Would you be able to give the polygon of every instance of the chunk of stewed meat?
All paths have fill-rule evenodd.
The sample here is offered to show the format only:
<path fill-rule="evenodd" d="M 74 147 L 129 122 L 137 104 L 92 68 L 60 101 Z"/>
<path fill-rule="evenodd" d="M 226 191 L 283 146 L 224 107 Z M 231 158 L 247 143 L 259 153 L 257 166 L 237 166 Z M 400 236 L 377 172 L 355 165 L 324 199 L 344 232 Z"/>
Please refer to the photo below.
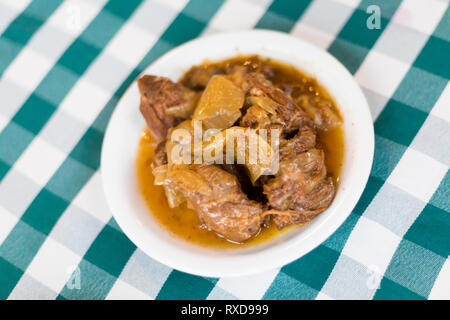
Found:
<path fill-rule="evenodd" d="M 158 166 L 164 165 L 168 163 L 166 147 L 166 140 L 163 140 L 157 145 L 154 152 L 153 163 L 153 168 L 160 167 Z"/>
<path fill-rule="evenodd" d="M 146 121 L 150 131 L 157 141 L 165 140 L 167 134 L 168 128 L 175 126 L 182 121 L 183 117 L 177 117 L 173 111 L 186 110 L 194 110 L 198 97 L 194 92 L 180 84 L 176 83 L 165 77 L 161 77 L 146 75 L 138 79 L 138 85 L 141 95 L 141 99 L 140 110 Z"/>
<path fill-rule="evenodd" d="M 294 132 L 304 125 L 314 127 L 314 124 L 310 117 L 292 100 L 290 96 L 280 89 L 275 87 L 272 82 L 266 79 L 262 73 L 251 72 L 243 76 L 243 80 L 241 85 L 247 93 L 247 100 L 249 100 L 254 104 L 258 105 L 263 110 L 261 115 L 261 110 L 257 113 L 251 110 L 252 113 L 243 117 L 240 123 L 241 126 L 249 126 L 261 128 L 276 127 L 280 128 L 283 134 L 288 134 Z M 268 125 L 267 118 L 271 119 Z M 254 114 L 258 115 L 256 118 Z"/>
<path fill-rule="evenodd" d="M 285 139 L 281 141 L 279 151 L 280 157 L 278 158 L 282 161 L 296 155 L 306 151 L 315 147 L 316 143 L 316 134 L 314 129 L 308 126 L 303 126 L 293 137 L 289 139 Z"/>
<path fill-rule="evenodd" d="M 282 228 L 288 224 L 295 223 L 305 223 L 324 210 L 329 206 L 334 197 L 335 191 L 334 183 L 331 178 L 327 177 L 323 151 L 318 149 L 312 149 L 285 159 L 280 162 L 279 170 L 277 174 L 264 185 L 264 193 L 268 199 L 268 204 L 272 210 L 265 214 L 271 214 L 278 228 Z"/>
<path fill-rule="evenodd" d="M 167 174 L 166 181 L 166 185 L 176 191 L 181 193 L 187 200 L 189 205 L 196 210 L 201 221 L 210 229 L 230 240 L 238 242 L 245 241 L 257 233 L 260 229 L 263 219 L 261 215 L 263 211 L 262 204 L 249 199 L 242 190 L 237 178 L 233 175 L 214 165 L 196 165 L 189 168 L 185 167 L 171 169 Z"/>
<path fill-rule="evenodd" d="M 296 103 L 312 118 L 316 126 L 321 130 L 325 131 L 330 130 L 341 125 L 342 121 L 339 115 L 338 111 L 333 108 L 333 104 L 328 100 L 323 98 L 320 96 L 315 96 L 303 94 L 295 99 Z"/>
<path fill-rule="evenodd" d="M 193 90 L 201 90 L 205 89 L 210 79 L 215 75 L 224 73 L 218 68 L 209 66 L 210 67 L 200 66 L 194 66 L 186 72 L 186 73 L 183 77 L 180 82 L 185 86 Z"/>

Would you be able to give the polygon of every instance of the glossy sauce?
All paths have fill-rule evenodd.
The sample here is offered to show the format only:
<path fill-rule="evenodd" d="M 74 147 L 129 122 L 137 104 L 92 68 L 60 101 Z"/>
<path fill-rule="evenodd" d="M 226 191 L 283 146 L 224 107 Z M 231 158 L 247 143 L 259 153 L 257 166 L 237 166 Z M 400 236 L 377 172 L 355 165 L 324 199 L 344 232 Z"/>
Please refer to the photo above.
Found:
<path fill-rule="evenodd" d="M 140 140 L 137 155 L 137 179 L 139 188 L 151 213 L 170 233 L 187 241 L 201 246 L 214 248 L 229 249 L 252 246 L 266 242 L 281 234 L 291 228 L 298 228 L 302 226 L 291 226 L 279 231 L 274 225 L 264 226 L 258 234 L 244 243 L 237 243 L 231 242 L 204 227 L 199 220 L 195 211 L 186 207 L 186 203 L 177 208 L 170 208 L 165 196 L 163 187 L 154 185 L 151 165 L 156 144 L 149 131 L 145 130 Z M 342 126 L 325 132 L 319 132 L 317 146 L 324 150 L 328 174 L 332 176 L 338 187 L 339 177 L 344 155 L 344 135 Z M 306 88 L 313 88 L 310 94 L 319 94 L 331 101 L 335 111 L 339 112 L 336 106 L 326 90 L 313 79 L 294 68 L 271 60 L 262 60 L 276 70 L 273 80 L 275 85 L 288 82 L 302 82 Z M 253 58 L 245 57 L 238 57 L 214 64 L 215 66 L 224 67 L 231 64 L 239 64 L 247 60 L 254 64 Z"/>

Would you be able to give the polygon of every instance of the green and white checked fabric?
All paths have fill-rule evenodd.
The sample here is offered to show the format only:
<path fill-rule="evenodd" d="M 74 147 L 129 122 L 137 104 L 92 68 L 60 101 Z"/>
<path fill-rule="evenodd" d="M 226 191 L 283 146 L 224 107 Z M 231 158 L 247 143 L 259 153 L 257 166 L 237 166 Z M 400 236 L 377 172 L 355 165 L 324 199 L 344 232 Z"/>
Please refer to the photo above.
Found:
<path fill-rule="evenodd" d="M 450 12 L 448 0 L 168 0 L 0 0 L 0 299 L 242 299 L 423 299 L 450 298 L 450 83 Z M 333 54 L 353 73 L 369 101 L 375 125 L 376 141 L 374 165 L 364 194 L 348 219 L 328 240 L 306 256 L 280 269 L 253 276 L 230 279 L 213 279 L 194 276 L 175 271 L 151 259 L 133 245 L 118 227 L 106 206 L 100 181 L 99 162 L 103 135 L 110 116 L 120 97 L 142 70 L 162 54 L 188 40 L 214 32 L 251 28 L 263 28 L 280 30 L 311 42 Z M 369 29 L 366 24 L 370 5 L 380 6 L 381 29 Z"/>

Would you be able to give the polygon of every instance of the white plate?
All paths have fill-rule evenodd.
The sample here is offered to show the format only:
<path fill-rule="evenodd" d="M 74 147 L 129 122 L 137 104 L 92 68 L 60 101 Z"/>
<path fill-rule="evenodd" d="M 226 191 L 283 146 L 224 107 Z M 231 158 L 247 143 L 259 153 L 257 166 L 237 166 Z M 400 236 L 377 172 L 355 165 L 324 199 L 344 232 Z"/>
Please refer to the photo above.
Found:
<path fill-rule="evenodd" d="M 332 205 L 304 228 L 294 228 L 271 241 L 255 247 L 227 251 L 204 248 L 186 242 L 170 234 L 153 218 L 142 198 L 137 185 L 135 162 L 139 139 L 146 124 L 139 111 L 139 92 L 135 82 L 126 92 L 115 109 L 104 139 L 101 162 L 102 178 L 107 201 L 115 219 L 128 237 L 149 256 L 173 268 L 193 274 L 212 277 L 238 276 L 255 273 L 279 267 L 303 256 L 324 241 L 342 224 L 356 204 L 365 186 L 371 169 L 374 146 L 373 126 L 368 105 L 362 92 L 350 73 L 334 57 L 310 44 L 286 34 L 272 31 L 255 30 L 220 34 L 201 38 L 189 42 L 164 55 L 145 70 L 143 74 L 152 74 L 169 77 L 176 81 L 189 67 L 201 63 L 204 59 L 219 60 L 241 54 L 256 54 L 282 61 L 297 67 L 316 78 L 333 96 L 344 117 L 345 143 L 345 157 L 337 193 Z"/>

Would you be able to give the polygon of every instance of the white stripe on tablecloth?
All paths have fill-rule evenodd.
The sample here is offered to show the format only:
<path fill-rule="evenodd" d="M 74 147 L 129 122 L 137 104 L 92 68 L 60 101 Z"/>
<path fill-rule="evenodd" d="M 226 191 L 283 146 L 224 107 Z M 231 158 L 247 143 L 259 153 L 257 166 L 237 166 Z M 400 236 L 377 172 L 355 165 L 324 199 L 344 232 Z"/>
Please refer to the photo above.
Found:
<path fill-rule="evenodd" d="M 37 253 L 28 267 L 25 274 L 35 279 L 36 279 L 55 292 L 60 292 L 64 287 L 72 275 L 74 270 L 79 264 L 82 258 L 77 254 L 55 240 L 51 237 L 47 237 Z M 16 290 L 20 290 L 22 286 L 22 281 L 27 277 L 22 277 L 11 294 L 12 296 Z"/>
<path fill-rule="evenodd" d="M 8 235 L 17 223 L 18 219 L 15 215 L 11 213 L 6 209 L 0 205 L 0 222 L 1 220 L 0 229 L 0 245 Z"/>
<path fill-rule="evenodd" d="M 359 1 L 347 2 L 344 4 L 331 1 L 314 1 L 306 10 L 300 19 L 296 23 L 292 29 L 291 34 L 309 42 L 325 50 L 328 48 L 347 21 L 353 13 L 355 8 L 359 5 Z"/>
<path fill-rule="evenodd" d="M 261 273 L 253 275 L 239 277 L 229 278 L 220 278 L 216 285 L 234 296 L 239 299 L 250 300 L 262 299 L 265 293 L 279 273 L 279 269 L 274 269 Z"/>
<path fill-rule="evenodd" d="M 139 290 L 127 283 L 123 281 L 119 278 L 114 284 L 107 296 L 105 300 L 152 300 L 152 298 L 143 292 Z"/>
<path fill-rule="evenodd" d="M 9 122 L 9 118 L 8 118 L 0 113 L 0 133 L 8 123 Z"/>
<path fill-rule="evenodd" d="M 450 82 L 448 82 L 445 88 L 441 94 L 441 95 L 433 108 L 430 113 L 431 114 L 445 120 L 450 123 Z"/>
<path fill-rule="evenodd" d="M 227 0 L 211 20 L 208 26 L 203 33 L 204 35 L 212 33 L 229 31 L 250 29 L 254 27 L 254 26 L 265 12 L 272 1 L 270 0 L 255 1 L 249 0 Z"/>
<path fill-rule="evenodd" d="M 393 16 L 392 17 L 391 22 L 402 24 L 406 26 L 417 30 L 430 36 L 440 21 L 449 5 L 444 1 L 430 0 L 426 1 L 414 0 L 403 0 Z"/>
<path fill-rule="evenodd" d="M 440 272 L 436 280 L 428 298 L 431 300 L 450 300 L 450 290 L 449 286 L 450 282 L 450 260 L 448 257 L 447 259 L 442 267 Z"/>

